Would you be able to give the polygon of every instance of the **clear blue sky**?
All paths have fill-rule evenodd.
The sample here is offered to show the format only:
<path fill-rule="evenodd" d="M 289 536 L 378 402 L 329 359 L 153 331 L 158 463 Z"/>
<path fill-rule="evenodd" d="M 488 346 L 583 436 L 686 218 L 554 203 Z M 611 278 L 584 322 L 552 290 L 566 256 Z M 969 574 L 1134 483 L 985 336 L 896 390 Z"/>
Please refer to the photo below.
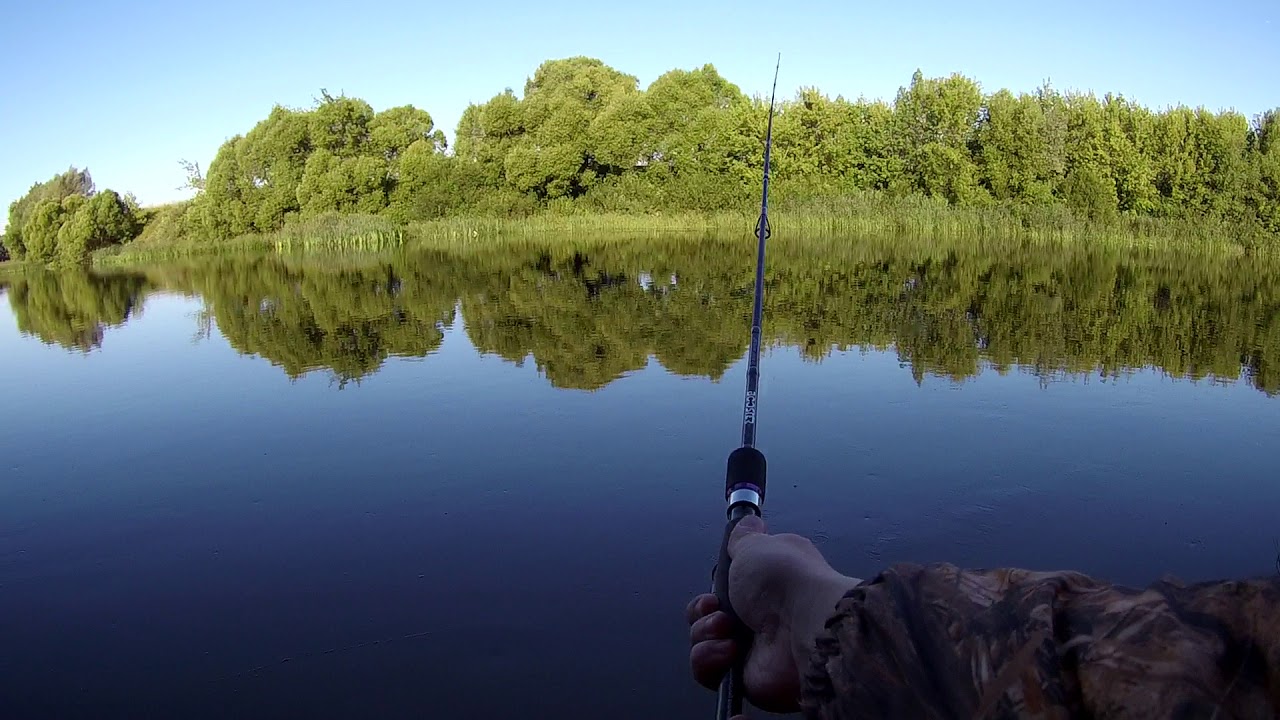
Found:
<path fill-rule="evenodd" d="M 99 187 L 133 191 L 146 204 L 182 198 L 180 157 L 207 165 L 224 139 L 247 131 L 275 105 L 309 106 L 322 88 L 363 98 L 379 109 L 408 102 L 429 111 L 450 137 L 463 108 L 510 87 L 520 92 L 527 77 L 546 58 L 590 55 L 639 78 L 642 88 L 666 70 L 711 64 L 749 94 L 767 92 L 776 52 L 783 53 L 779 93 L 790 97 L 800 86 L 815 86 L 828 94 L 890 98 L 918 67 L 928 76 L 964 72 L 988 89 L 1032 90 L 1047 78 L 1058 88 L 1118 92 L 1154 108 L 1179 103 L 1253 114 L 1280 105 L 1280 5 L 1274 0 L 1190 0 L 1053 3 L 991 1 L 986 3 L 817 1 L 804 3 L 724 2 L 458 2 L 251 2 L 240 0 L 213 3 L 59 2 L 11 4 L 0 32 L 0 202 L 5 206 L 31 186 L 72 165 L 89 167 Z"/>

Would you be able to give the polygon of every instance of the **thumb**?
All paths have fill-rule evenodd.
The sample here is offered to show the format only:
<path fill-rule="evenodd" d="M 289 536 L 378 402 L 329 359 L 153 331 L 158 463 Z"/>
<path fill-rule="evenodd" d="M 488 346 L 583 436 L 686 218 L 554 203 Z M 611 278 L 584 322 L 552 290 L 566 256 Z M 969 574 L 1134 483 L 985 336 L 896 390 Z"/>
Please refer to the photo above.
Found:
<path fill-rule="evenodd" d="M 740 520 L 735 526 L 730 535 L 728 542 L 728 553 L 731 558 L 736 555 L 744 541 L 752 536 L 761 535 L 767 532 L 766 524 L 761 517 L 754 515 L 749 515 Z"/>

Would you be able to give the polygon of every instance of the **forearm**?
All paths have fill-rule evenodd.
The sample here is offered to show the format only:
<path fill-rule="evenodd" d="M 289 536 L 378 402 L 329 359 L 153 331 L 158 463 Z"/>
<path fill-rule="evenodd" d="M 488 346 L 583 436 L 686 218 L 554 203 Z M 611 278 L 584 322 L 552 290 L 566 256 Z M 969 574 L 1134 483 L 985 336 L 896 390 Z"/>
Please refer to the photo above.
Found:
<path fill-rule="evenodd" d="M 792 593 L 789 599 L 787 614 L 791 619 L 792 654 L 798 668 L 804 669 L 809 663 L 816 639 L 823 632 L 837 605 L 846 594 L 862 582 L 858 579 L 842 575 L 833 570 L 805 580 L 801 591 Z"/>
<path fill-rule="evenodd" d="M 1217 708 L 1223 717 L 1271 717 L 1280 711 L 1280 582 L 1277 578 L 1184 587 L 1161 582 L 1143 591 L 1115 587 L 1075 573 L 1034 573 L 1018 570 L 965 571 L 946 565 L 924 567 L 902 564 L 842 595 L 802 665 L 802 707 L 809 718 L 1069 717 L 1083 715 L 1100 718 L 1208 716 Z"/>

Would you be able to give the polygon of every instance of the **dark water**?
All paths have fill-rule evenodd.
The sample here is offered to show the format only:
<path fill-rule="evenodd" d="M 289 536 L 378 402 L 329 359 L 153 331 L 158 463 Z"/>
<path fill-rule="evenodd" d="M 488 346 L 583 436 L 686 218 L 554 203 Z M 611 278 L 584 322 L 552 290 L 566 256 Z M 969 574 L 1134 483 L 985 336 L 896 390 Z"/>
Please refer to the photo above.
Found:
<path fill-rule="evenodd" d="M 688 679 L 683 604 L 706 587 L 721 524 L 723 460 L 738 439 L 752 267 L 750 244 L 702 241 L 359 256 L 264 256 L 169 263 L 138 272 L 41 274 L 10 281 L 0 308 L 0 469 L 0 718 L 226 717 L 651 718 L 710 717 L 714 699 Z M 788 245 L 771 249 L 759 434 L 772 474 L 766 513 L 774 527 L 813 535 L 839 568 L 862 577 L 898 561 L 1070 568 L 1137 585 L 1170 573 L 1187 580 L 1275 572 L 1280 372 L 1280 273 L 1257 259 L 1213 260 L 1138 253 Z"/>

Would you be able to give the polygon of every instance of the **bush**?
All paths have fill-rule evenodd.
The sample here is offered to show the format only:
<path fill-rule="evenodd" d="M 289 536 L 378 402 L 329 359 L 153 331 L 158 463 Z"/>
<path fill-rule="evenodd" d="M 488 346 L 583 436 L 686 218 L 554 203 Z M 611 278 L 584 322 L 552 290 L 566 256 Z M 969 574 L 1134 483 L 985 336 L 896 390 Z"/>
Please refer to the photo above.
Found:
<path fill-rule="evenodd" d="M 1064 179 L 1061 190 L 1062 196 L 1068 205 L 1093 220 L 1109 220 L 1115 217 L 1118 211 L 1118 202 L 1114 182 L 1094 169 L 1086 166 L 1072 169 Z"/>

